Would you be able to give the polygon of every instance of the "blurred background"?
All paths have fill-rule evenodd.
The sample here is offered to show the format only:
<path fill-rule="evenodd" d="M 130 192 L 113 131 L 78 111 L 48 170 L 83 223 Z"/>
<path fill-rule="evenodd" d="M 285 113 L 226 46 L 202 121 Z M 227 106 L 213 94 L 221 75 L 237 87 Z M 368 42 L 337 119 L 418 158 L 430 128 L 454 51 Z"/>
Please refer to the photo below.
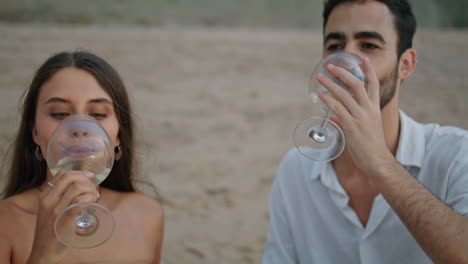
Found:
<path fill-rule="evenodd" d="M 317 11 L 321 10 L 323 1 L 319 0 L 214 0 L 100 0 L 84 0 L 80 1 L 64 0 L 60 1 L 52 0 L 1 0 L 0 20 L 9 22 L 87 24 L 125 24 L 149 26 L 184 25 L 243 27 L 269 27 L 304 28 L 319 27 L 321 23 L 321 17 Z M 455 27 L 460 28 L 468 26 L 468 0 L 411 0 L 413 6 L 420 25 L 427 27 Z"/>
<path fill-rule="evenodd" d="M 269 223 L 267 209 L 268 197 L 277 166 L 285 152 L 293 147 L 292 132 L 298 122 L 307 116 L 319 114 L 318 107 L 310 105 L 307 95 L 309 74 L 321 56 L 321 22 L 322 0 L 158 0 L 78 0 L 0 0 L 0 154 L 7 157 L 2 160 L 1 187 L 8 167 L 8 149 L 18 128 L 20 98 L 30 82 L 35 70 L 51 55 L 62 50 L 86 49 L 104 58 L 120 72 L 127 86 L 134 108 L 137 127 L 139 178 L 155 185 L 166 214 L 166 222 L 163 258 L 165 264 L 195 263 L 214 264 L 260 263 Z M 418 54 L 417 71 L 402 85 L 401 108 L 418 121 L 439 123 L 468 129 L 468 0 L 412 0 L 419 25 L 414 44 Z M 142 191 L 154 195 L 148 185 L 140 185 Z"/>

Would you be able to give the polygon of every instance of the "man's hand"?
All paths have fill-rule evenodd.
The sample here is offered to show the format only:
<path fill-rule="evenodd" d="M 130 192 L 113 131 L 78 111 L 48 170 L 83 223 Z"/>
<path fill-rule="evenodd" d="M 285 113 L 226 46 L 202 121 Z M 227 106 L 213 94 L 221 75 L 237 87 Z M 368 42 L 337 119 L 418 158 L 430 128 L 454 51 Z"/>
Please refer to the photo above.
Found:
<path fill-rule="evenodd" d="M 346 139 L 346 148 L 355 165 L 370 176 L 388 159 L 388 155 L 392 155 L 386 144 L 382 123 L 380 105 L 379 81 L 368 58 L 364 58 L 363 63 L 363 70 L 367 81 L 364 83 L 352 74 L 343 68 L 329 64 L 326 69 L 335 77 L 339 78 L 350 90 L 349 92 L 322 74 L 317 75 L 317 79 L 323 87 L 329 90 L 336 99 L 324 92 L 319 92 L 319 96 L 326 105 L 335 113 L 339 120 L 339 124 L 343 131 Z"/>

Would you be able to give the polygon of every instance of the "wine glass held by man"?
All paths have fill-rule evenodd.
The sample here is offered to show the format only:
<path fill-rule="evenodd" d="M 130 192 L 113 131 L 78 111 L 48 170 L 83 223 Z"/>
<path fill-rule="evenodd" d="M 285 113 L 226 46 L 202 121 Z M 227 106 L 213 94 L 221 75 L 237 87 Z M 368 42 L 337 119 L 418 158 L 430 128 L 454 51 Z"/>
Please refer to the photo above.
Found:
<path fill-rule="evenodd" d="M 4 199 L 0 201 L 0 263 L 23 263 L 34 264 L 106 262 L 111 263 L 159 263 L 162 244 L 164 219 L 161 205 L 153 198 L 136 191 L 134 184 L 134 128 L 131 109 L 126 89 L 119 75 L 114 68 L 101 58 L 86 51 L 58 53 L 49 58 L 37 71 L 25 96 L 22 108 L 21 124 L 12 147 L 12 158 L 7 182 L 3 194 Z M 109 137 L 115 147 L 114 164 L 107 178 L 97 187 L 92 181 L 93 173 L 79 170 L 61 170 L 54 177 L 47 166 L 46 156 L 48 143 L 52 134 L 65 118 L 73 115 L 87 115 L 97 120 Z M 54 223 L 58 215 L 67 207 L 76 203 L 97 203 L 108 208 L 112 214 L 115 222 L 114 232 L 105 243 L 89 249 L 78 249 L 66 246 L 58 238 L 54 229 Z"/>
<path fill-rule="evenodd" d="M 333 160 L 340 156 L 344 149 L 345 143 L 344 135 L 341 128 L 330 118 L 331 110 L 325 104 L 321 103 L 320 108 L 325 115 L 305 118 L 295 128 L 293 134 L 294 143 L 300 153 L 311 160 L 324 162 Z M 328 65 L 333 65 L 345 69 L 361 81 L 366 82 L 361 68 L 362 62 L 359 56 L 348 52 L 337 52 L 328 56 L 321 61 L 312 74 L 309 87 L 309 91 L 312 103 L 318 103 L 322 100 L 318 100 L 320 93 L 327 93 L 328 91 L 321 83 L 316 80 L 316 76 L 326 76 L 332 80 L 336 84 L 350 92 L 348 87 L 342 82 L 331 74 L 328 69 Z"/>

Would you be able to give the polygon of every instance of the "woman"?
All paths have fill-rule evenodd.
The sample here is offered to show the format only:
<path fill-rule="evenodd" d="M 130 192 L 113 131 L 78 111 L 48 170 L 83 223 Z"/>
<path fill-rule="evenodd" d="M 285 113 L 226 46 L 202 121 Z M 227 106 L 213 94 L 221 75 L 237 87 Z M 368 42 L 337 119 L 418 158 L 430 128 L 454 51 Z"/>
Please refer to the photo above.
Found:
<path fill-rule="evenodd" d="M 130 107 L 126 89 L 118 73 L 104 60 L 88 52 L 79 51 L 59 53 L 48 59 L 37 71 L 24 100 L 21 123 L 14 145 L 14 150 L 7 183 L 4 192 L 5 199 L 0 201 L 0 263 L 24 264 L 83 263 L 105 262 L 110 263 L 159 263 L 163 234 L 163 213 L 159 203 L 143 194 L 137 193 L 133 184 L 134 135 Z M 100 186 L 95 186 L 85 172 L 77 171 L 60 172 L 54 178 L 48 169 L 43 153 L 46 153 L 48 140 L 52 133 L 64 118 L 76 114 L 83 114 L 93 116 L 106 131 L 116 147 L 115 162 L 110 174 Z M 100 246 L 89 249 L 75 249 L 64 246 L 56 237 L 54 231 L 54 221 L 59 212 L 69 205 L 78 202 L 97 202 L 111 210 L 115 221 L 115 229 L 110 239 Z"/>

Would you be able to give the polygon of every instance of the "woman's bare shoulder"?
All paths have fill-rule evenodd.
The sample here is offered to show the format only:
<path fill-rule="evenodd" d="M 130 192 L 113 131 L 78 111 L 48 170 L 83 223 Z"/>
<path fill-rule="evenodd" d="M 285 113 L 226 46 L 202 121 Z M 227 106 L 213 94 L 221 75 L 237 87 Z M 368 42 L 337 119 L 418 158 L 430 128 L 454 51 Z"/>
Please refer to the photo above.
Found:
<path fill-rule="evenodd" d="M 142 193 L 132 192 L 120 192 L 110 191 L 118 197 L 120 209 L 125 210 L 131 210 L 134 212 L 138 212 L 138 215 L 153 218 L 161 218 L 163 215 L 163 210 L 161 204 L 154 198 Z"/>
<path fill-rule="evenodd" d="M 164 213 L 161 204 L 155 199 L 147 195 L 140 193 L 133 192 L 131 193 L 119 193 L 119 202 L 118 211 L 120 211 L 119 215 L 124 215 L 123 218 L 125 218 L 129 221 L 135 223 L 135 225 L 142 229 L 141 233 L 146 234 L 148 241 L 153 241 L 156 245 L 161 243 L 164 229 Z"/>
<path fill-rule="evenodd" d="M 10 199 L 6 199 L 4 200 L 0 200 L 0 221 L 1 225 L 0 232 L 0 262 L 9 261 L 12 255 L 13 249 L 14 233 L 19 231 L 17 227 L 15 227 L 14 220 L 12 217 L 12 213 L 14 212 L 14 208 L 12 206 Z M 11 263 L 7 262 L 5 263 Z"/>
<path fill-rule="evenodd" d="M 4 200 L 0 200 L 0 223 L 2 223 L 0 230 L 0 259 L 2 259 L 5 252 L 11 252 L 13 235 L 14 230 L 18 231 L 14 223 L 15 223 L 14 219 L 15 211 L 12 203 L 10 199 L 6 199 Z"/>
<path fill-rule="evenodd" d="M 14 202 L 12 200 L 10 196 L 9 198 L 1 200 L 0 201 L 0 221 L 2 224 L 3 228 L 0 228 L 0 233 L 4 233 L 2 231 L 9 228 L 4 228 L 4 224 L 7 224 L 11 222 L 14 222 L 13 219 L 12 215 L 16 215 L 17 213 L 17 209 Z"/>
<path fill-rule="evenodd" d="M 16 232 L 21 231 L 24 221 L 28 221 L 28 220 L 33 218 L 35 214 L 35 201 L 30 191 L 26 191 L 26 192 L 15 195 L 2 200 L 0 200 L 0 223 L 2 223 L 2 227 L 0 229 L 0 234 L 3 235 L 13 234 Z"/>
<path fill-rule="evenodd" d="M 37 204 L 37 195 L 35 195 L 35 190 L 29 190 L 12 196 L 2 200 L 0 200 L 0 219 L 6 216 L 10 219 L 12 214 L 16 216 L 17 215 L 25 214 L 29 215 L 33 215 L 37 212 L 35 212 Z"/>
<path fill-rule="evenodd" d="M 142 215 L 152 219 L 155 220 L 162 220 L 163 216 L 163 210 L 161 204 L 155 199 L 145 194 L 141 193 L 138 193 L 134 192 L 136 193 L 131 193 L 129 194 L 129 198 L 127 200 L 128 206 L 131 206 L 133 208 L 138 207 L 138 209 Z"/>

